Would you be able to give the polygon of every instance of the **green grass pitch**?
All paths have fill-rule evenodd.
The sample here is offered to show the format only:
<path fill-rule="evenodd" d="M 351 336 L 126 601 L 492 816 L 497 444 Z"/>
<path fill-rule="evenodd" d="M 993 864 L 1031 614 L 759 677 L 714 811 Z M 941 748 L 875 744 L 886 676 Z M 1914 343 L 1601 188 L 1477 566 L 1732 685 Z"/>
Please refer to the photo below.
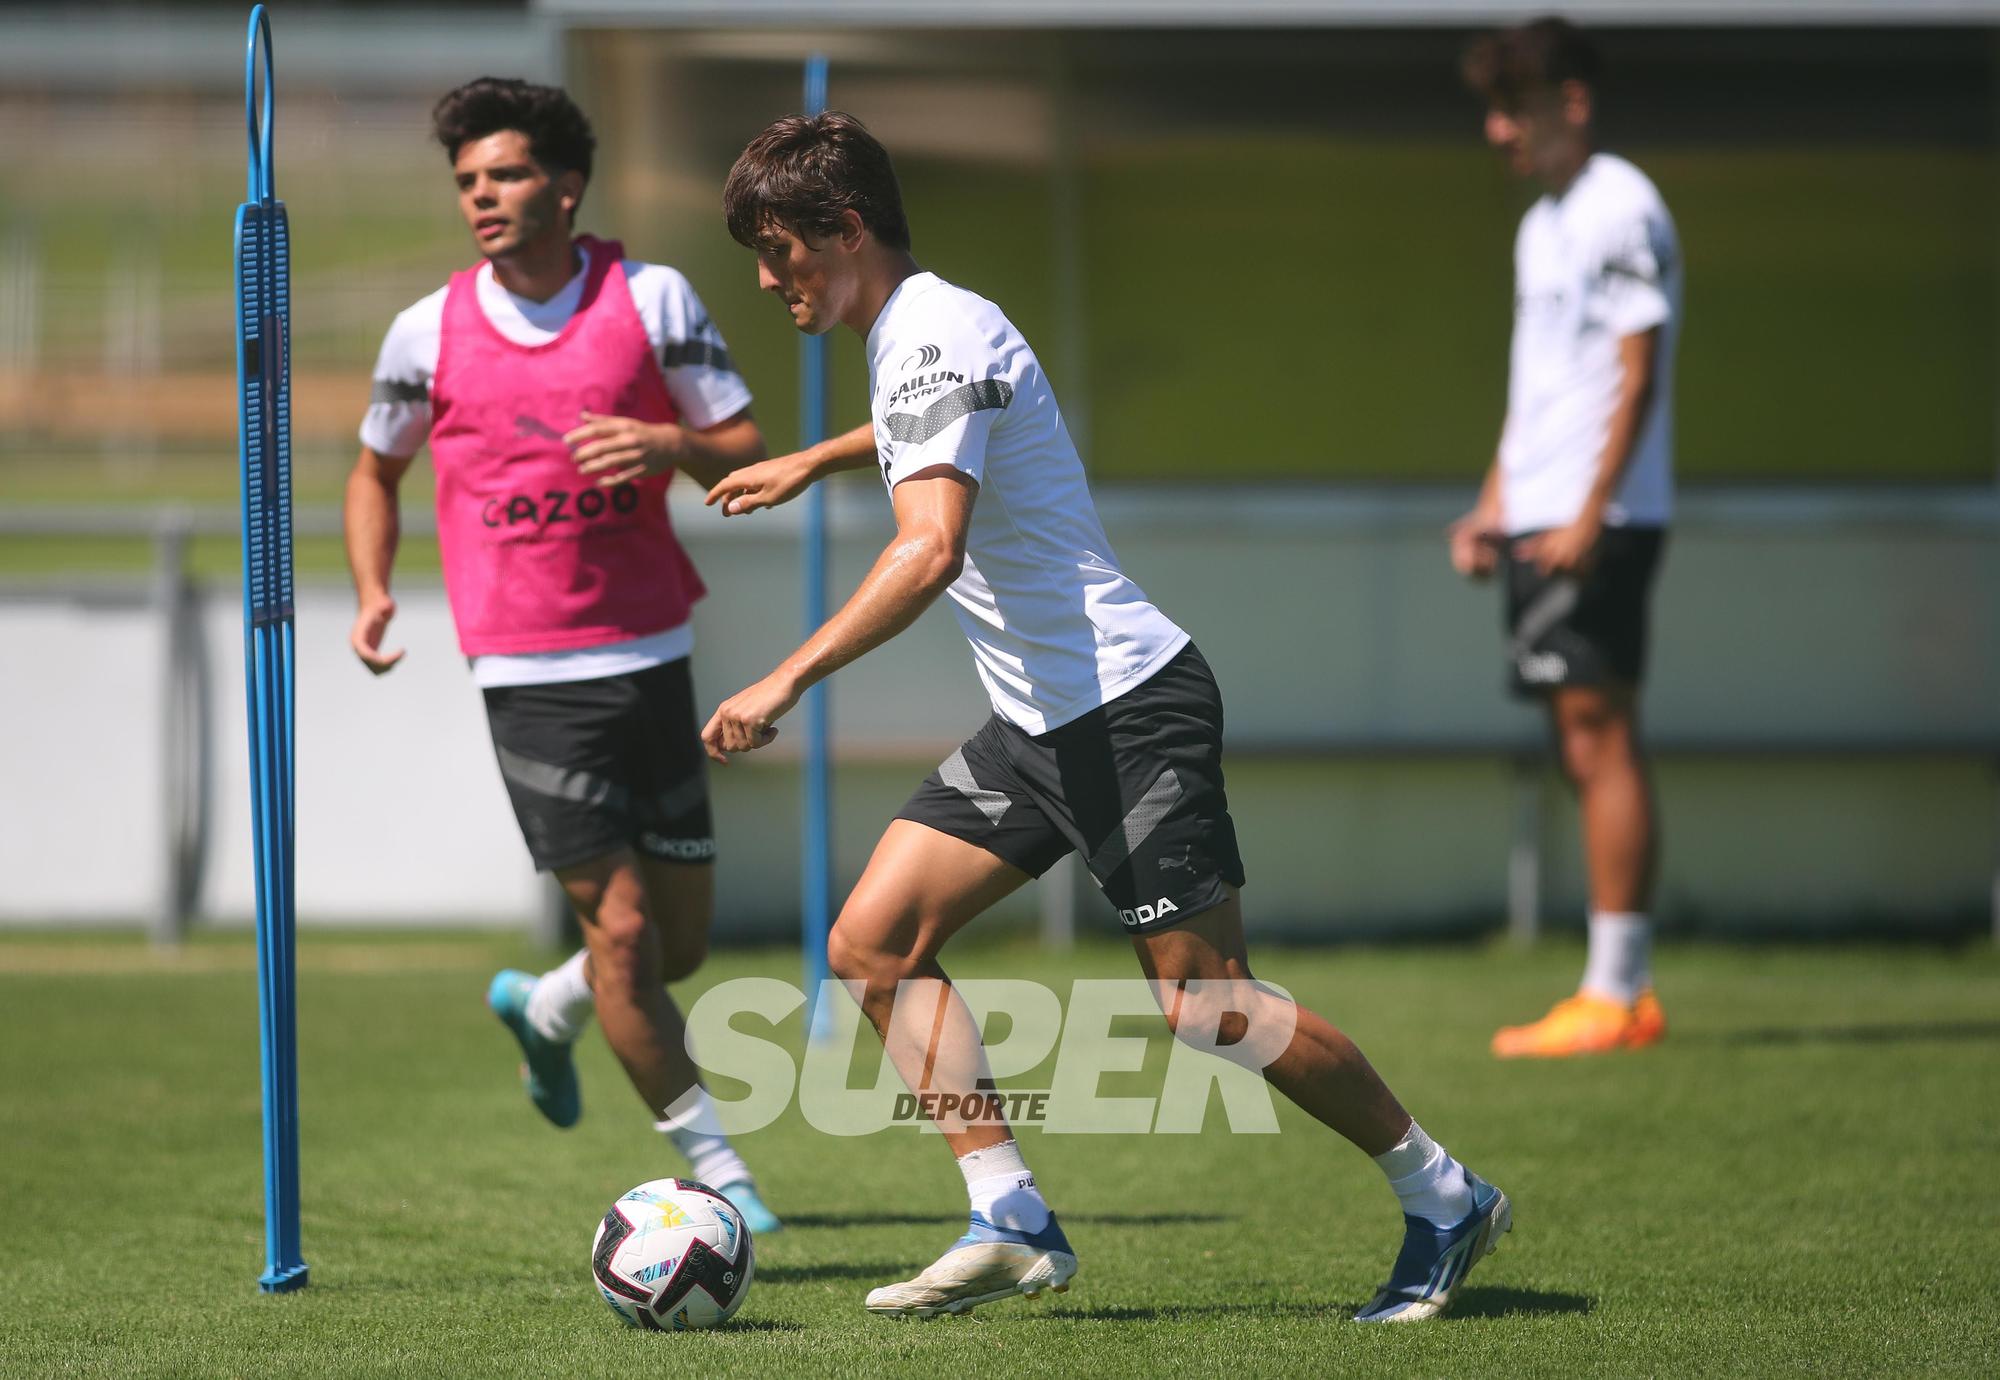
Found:
<path fill-rule="evenodd" d="M 1076 1287 L 1061 1299 L 997 1304 L 969 1318 L 900 1325 L 862 1312 L 864 1290 L 927 1263 L 963 1221 L 961 1188 L 938 1142 L 908 1130 L 842 1141 L 788 1119 L 741 1142 L 790 1231 L 759 1243 L 756 1284 L 736 1324 L 716 1334 L 638 1334 L 617 1323 L 594 1294 L 585 1257 L 596 1218 L 619 1191 L 678 1169 L 593 1032 L 582 1049 L 586 1117 L 568 1134 L 544 1126 L 516 1091 L 510 1043 L 480 1003 L 491 970 L 530 957 L 508 936 L 328 937 L 306 938 L 300 996 L 306 1252 L 314 1283 L 294 1297 L 257 1294 L 262 1257 L 254 981 L 247 941 L 209 938 L 162 962 L 137 941 L 39 934 L 0 939 L 0 1367 L 5 1375 L 1255 1374 L 1340 1375 L 1989 1375 L 2000 1347 L 2000 959 L 1985 950 L 1668 949 L 1662 960 L 1672 1037 L 1655 1051 L 1591 1062 L 1497 1065 L 1484 1052 L 1493 1026 L 1534 1012 L 1574 977 L 1575 949 L 1270 950 L 1259 969 L 1347 1026 L 1430 1130 L 1515 1197 L 1516 1231 L 1474 1274 L 1451 1318 L 1416 1328 L 1362 1329 L 1343 1320 L 1385 1273 L 1399 1238 L 1393 1200 L 1363 1157 L 1286 1108 L 1278 1136 L 1026 1137 L 1029 1155 L 1082 1257 Z M 1055 979 L 1128 974 L 1129 955 L 1107 942 L 1062 959 L 1004 941 L 968 950 L 961 974 Z M 701 979 L 796 972 L 793 954 L 720 954 Z M 1168 1052 L 1160 1038 L 1143 1073 L 1106 1078 L 1104 1093 L 1144 1090 Z"/>

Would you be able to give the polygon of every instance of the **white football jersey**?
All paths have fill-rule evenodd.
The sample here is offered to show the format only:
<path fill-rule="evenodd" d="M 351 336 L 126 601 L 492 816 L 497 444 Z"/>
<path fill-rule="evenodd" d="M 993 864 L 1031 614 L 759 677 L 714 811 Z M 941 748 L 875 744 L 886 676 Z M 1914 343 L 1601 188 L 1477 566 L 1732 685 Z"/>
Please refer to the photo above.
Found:
<path fill-rule="evenodd" d="M 672 398 L 686 426 L 701 430 L 726 420 L 750 406 L 751 394 L 729 357 L 725 343 L 686 277 L 669 266 L 626 259 L 622 264 L 628 288 Z M 446 286 L 420 300 L 397 316 L 383 340 L 374 372 L 370 405 L 359 430 L 362 443 L 382 455 L 412 457 L 427 440 L 432 422 L 430 390 L 437 369 Z M 541 303 L 514 295 L 495 279 L 490 262 L 479 265 L 475 282 L 478 304 L 498 333 L 517 344 L 536 347 L 557 338 L 577 308 L 588 273 L 588 251 L 579 246 L 584 266 L 553 298 Z"/>
<path fill-rule="evenodd" d="M 1042 367 L 1022 336 L 994 304 L 924 271 L 900 283 L 875 321 L 867 340 L 875 440 L 887 487 L 933 466 L 950 465 L 978 482 L 962 572 L 947 592 L 996 713 L 1033 735 L 1053 730 L 1137 687 L 1188 643 L 1188 635 L 1161 613 L 1120 569 L 1095 509 L 1078 456 Z"/>
<path fill-rule="evenodd" d="M 1516 287 L 1507 416 L 1499 453 L 1502 510 L 1509 534 L 1563 526 L 1576 518 L 1596 477 L 1622 377 L 1618 340 L 1660 327 L 1653 394 L 1606 517 L 1607 525 L 1662 526 L 1671 518 L 1674 360 L 1682 313 L 1682 270 L 1676 228 L 1654 184 L 1626 159 L 1595 153 L 1561 196 L 1545 195 L 1530 208 L 1521 222 L 1515 250 Z"/>

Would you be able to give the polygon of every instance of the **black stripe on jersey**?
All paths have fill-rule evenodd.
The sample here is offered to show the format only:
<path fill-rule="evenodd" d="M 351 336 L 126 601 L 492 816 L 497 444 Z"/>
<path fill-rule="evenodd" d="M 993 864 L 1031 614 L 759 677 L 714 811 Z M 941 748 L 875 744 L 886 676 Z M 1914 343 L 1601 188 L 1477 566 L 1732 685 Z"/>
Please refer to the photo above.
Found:
<path fill-rule="evenodd" d="M 1605 278 L 1622 278 L 1648 285 L 1658 285 L 1662 274 L 1650 266 L 1626 260 L 1611 260 L 1604 265 L 1602 271 Z M 1665 269 L 1663 263 L 1659 269 Z"/>
<path fill-rule="evenodd" d="M 931 439 L 958 420 L 980 410 L 1005 409 L 1013 398 L 1013 386 L 1005 380 L 989 380 L 970 382 L 935 400 L 921 414 L 893 413 L 886 418 L 886 427 L 891 441 L 921 444 Z"/>
<path fill-rule="evenodd" d="M 661 368 L 666 369 L 680 367 L 701 366 L 729 373 L 737 372 L 726 348 L 714 342 L 696 339 L 666 342 L 662 345 L 659 358 Z"/>
<path fill-rule="evenodd" d="M 372 381 L 371 404 L 421 403 L 429 400 L 429 393 L 424 380 L 406 380 L 377 378 Z"/>

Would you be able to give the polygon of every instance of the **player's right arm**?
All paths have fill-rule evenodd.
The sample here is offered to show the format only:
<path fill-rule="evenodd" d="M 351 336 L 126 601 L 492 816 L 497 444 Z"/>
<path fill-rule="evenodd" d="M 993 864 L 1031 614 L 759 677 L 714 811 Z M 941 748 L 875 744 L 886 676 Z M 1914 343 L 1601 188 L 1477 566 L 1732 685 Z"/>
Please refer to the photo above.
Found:
<path fill-rule="evenodd" d="M 1485 579 L 1493 573 L 1504 534 L 1500 494 L 1499 460 L 1497 454 L 1487 469 L 1478 500 L 1473 509 L 1451 524 L 1447 530 L 1451 563 L 1460 575 L 1470 579 Z"/>
<path fill-rule="evenodd" d="M 387 627 L 397 609 L 390 591 L 390 580 L 400 534 L 399 487 L 414 457 L 387 456 L 364 445 L 347 481 L 343 507 L 345 548 L 357 596 L 357 614 L 350 632 L 350 645 L 359 659 L 377 676 L 388 671 L 405 655 L 402 648 L 385 651 L 382 646 Z"/>
<path fill-rule="evenodd" d="M 390 593 L 390 580 L 400 533 L 398 498 L 400 484 L 413 459 L 426 443 L 433 419 L 429 388 L 437 367 L 445 290 L 437 291 L 398 315 L 386 334 L 373 371 L 370 402 L 360 428 L 361 451 L 346 484 L 343 509 L 345 547 L 357 597 L 357 615 L 349 636 L 352 650 L 377 676 L 391 669 L 405 655 L 401 649 L 383 652 L 382 639 L 397 609 Z"/>
<path fill-rule="evenodd" d="M 724 516 L 741 515 L 786 503 L 817 481 L 839 471 L 873 467 L 878 461 L 872 424 L 866 424 L 801 451 L 764 460 L 729 473 L 710 490 L 705 503 L 712 506 L 721 501 Z"/>

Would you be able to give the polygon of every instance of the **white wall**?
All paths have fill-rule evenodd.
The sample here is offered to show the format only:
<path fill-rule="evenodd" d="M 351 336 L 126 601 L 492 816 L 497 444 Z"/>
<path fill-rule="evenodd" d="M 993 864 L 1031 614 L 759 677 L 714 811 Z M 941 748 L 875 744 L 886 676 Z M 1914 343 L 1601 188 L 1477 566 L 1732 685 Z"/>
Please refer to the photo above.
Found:
<path fill-rule="evenodd" d="M 1194 634 L 1217 670 L 1229 709 L 1231 794 L 1251 875 L 1251 917 L 1266 927 L 1329 934 L 1499 916 L 1512 797 L 1504 761 L 1419 755 L 1330 760 L 1317 749 L 1328 741 L 1535 738 L 1535 716 L 1503 698 L 1497 592 L 1464 588 L 1444 567 L 1439 529 L 1451 500 L 1158 491 L 1105 496 L 1105 518 L 1128 568 Z M 2000 735 L 2000 536 L 1983 512 L 1933 504 L 1914 514 L 1864 495 L 1809 522 L 1781 521 L 1749 499 L 1689 503 L 1660 586 L 1650 728 L 1664 742 L 1794 743 Z M 546 901 L 521 846 L 435 579 L 403 581 L 394 638 L 410 655 L 389 677 L 371 678 L 345 649 L 351 598 L 339 585 L 307 585 L 299 597 L 299 913 L 309 921 L 526 923 Z M 1994 855 L 1994 768 L 1980 756 L 1811 761 L 1670 756 L 1659 773 L 1668 845 L 1661 909 L 1690 919 L 1825 922 L 1863 913 L 1925 918 L 1984 906 Z M 159 682 L 162 637 L 144 607 L 12 594 L 0 608 L 0 922 L 135 918 L 153 906 L 163 874 Z M 836 676 L 837 848 L 843 888 L 910 787 L 987 712 L 954 624 L 940 609 L 900 640 Z M 789 513 L 725 524 L 698 510 L 678 518 L 713 592 L 698 612 L 697 687 L 706 705 L 762 674 L 799 637 L 797 551 Z M 795 735 L 715 775 L 723 925 L 781 934 L 794 924 L 799 834 Z M 252 911 L 238 597 L 220 587 L 209 592 L 203 616 L 217 715 L 215 812 L 202 909 L 216 920 L 242 922 Z M 835 594 L 850 590 L 887 531 L 879 492 L 860 486 L 836 504 Z M 1559 790 L 1551 789 L 1549 910 L 1557 919 L 1581 908 L 1573 820 Z"/>

